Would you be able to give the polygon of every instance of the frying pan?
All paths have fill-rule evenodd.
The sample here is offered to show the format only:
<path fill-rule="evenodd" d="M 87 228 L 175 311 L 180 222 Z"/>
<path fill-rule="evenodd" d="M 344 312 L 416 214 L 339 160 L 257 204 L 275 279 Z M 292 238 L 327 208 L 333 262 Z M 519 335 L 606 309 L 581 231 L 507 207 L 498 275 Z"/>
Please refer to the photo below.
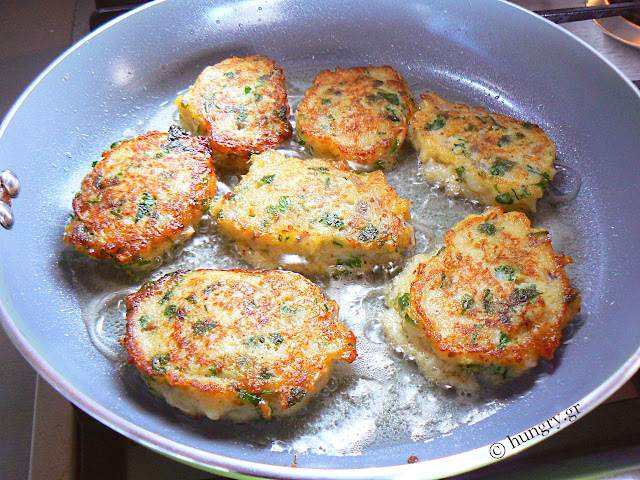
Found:
<path fill-rule="evenodd" d="M 516 452 L 504 440 L 541 423 L 577 404 L 583 416 L 630 378 L 640 364 L 640 298 L 636 289 L 640 278 L 639 217 L 640 96 L 630 82 L 601 56 L 574 36 L 520 8 L 500 1 L 474 0 L 312 2 L 270 1 L 211 2 L 171 0 L 149 4 L 103 27 L 66 52 L 35 80 L 14 106 L 0 128 L 0 167 L 13 169 L 22 183 L 22 193 L 13 201 L 14 228 L 0 231 L 0 318 L 8 335 L 35 369 L 72 402 L 112 428 L 138 442 L 181 461 L 230 476 L 282 478 L 422 478 L 452 475 L 496 461 L 488 446 L 502 441 L 506 457 Z M 391 64 L 409 80 L 453 100 L 461 100 L 538 123 L 553 137 L 559 161 L 581 177 L 582 189 L 569 206 L 575 235 L 565 243 L 579 242 L 585 253 L 574 260 L 581 271 L 582 311 L 573 338 L 559 349 L 551 373 L 530 384 L 524 391 L 502 398 L 506 406 L 484 420 L 465 424 L 446 434 L 420 441 L 390 440 L 351 456 L 324 455 L 308 452 L 298 455 L 298 469 L 292 469 L 293 454 L 256 446 L 225 434 L 232 426 L 204 420 L 193 421 L 123 384 L 121 372 L 92 345 L 81 317 L 80 305 L 60 241 L 72 197 L 91 161 L 125 132 L 191 83 L 202 68 L 229 56 L 262 53 L 290 70 Z M 523 446 L 530 446 L 545 437 L 537 436 Z M 412 454 L 421 462 L 406 464 Z"/>

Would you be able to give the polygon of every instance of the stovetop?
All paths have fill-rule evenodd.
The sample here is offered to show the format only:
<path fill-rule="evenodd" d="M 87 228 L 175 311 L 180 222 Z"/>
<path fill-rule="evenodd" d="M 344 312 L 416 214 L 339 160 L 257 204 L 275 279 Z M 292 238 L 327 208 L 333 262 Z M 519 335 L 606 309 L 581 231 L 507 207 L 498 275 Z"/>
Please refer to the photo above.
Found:
<path fill-rule="evenodd" d="M 73 406 L 38 377 L 35 399 L 29 480 L 52 479 L 130 480 L 211 479 L 221 478 L 186 466 L 148 450 L 116 433 Z M 595 478 L 640 479 L 640 374 L 636 374 L 633 381 L 629 382 L 606 403 L 559 433 L 514 457 L 457 478 L 464 479 L 491 478 Z M 24 30 L 24 51 L 32 53 L 29 49 L 40 48 L 35 67 L 12 64 L 17 56 L 11 51 L 0 54 L 0 84 L 7 87 L 5 94 L 11 102 L 27 85 L 29 68 L 42 68 L 60 52 L 47 45 L 47 33 L 59 35 L 42 20 L 43 8 L 38 0 L 22 0 L 20 7 L 33 10 L 33 23 L 46 33 L 35 37 L 27 25 L 11 28 L 12 15 L 5 15 L 5 8 L 17 8 L 14 0 L 0 0 L 0 29 L 3 46 L 5 35 L 16 35 L 9 40 L 19 40 L 20 29 Z M 143 0 L 55 0 L 46 13 L 56 29 L 61 28 L 62 21 L 55 22 L 55 6 L 64 4 L 72 13 L 66 26 L 69 40 L 67 47 L 97 27 Z M 604 34 L 591 20 L 562 25 L 568 30 L 594 47 L 640 87 L 640 50 L 621 43 Z M 29 388 L 18 387 L 23 403 L 15 392 L 15 384 L 29 380 L 13 378 L 10 371 L 8 379 L 0 379 L 0 389 L 13 403 L 0 403 L 1 417 L 14 419 L 14 413 L 23 405 L 31 405 L 32 399 L 27 397 Z M 556 8 L 584 6 L 585 0 L 515 0 L 516 4 L 535 11 Z M 16 457 L 10 446 L 0 446 L 0 471 L 4 472 L 3 478 L 26 478 L 17 474 L 13 476 L 5 472 L 19 472 L 20 468 L 8 468 L 6 463 Z M 22 419 L 20 424 L 12 426 L 5 438 L 13 438 L 15 433 L 30 430 L 31 425 Z M 16 355 L 0 331 L 0 352 Z M 3 363 L 22 373 L 27 370 L 18 359 L 11 364 Z M 0 425 L 0 434 L 6 433 L 6 426 Z M 20 83 L 20 73 L 25 79 Z"/>

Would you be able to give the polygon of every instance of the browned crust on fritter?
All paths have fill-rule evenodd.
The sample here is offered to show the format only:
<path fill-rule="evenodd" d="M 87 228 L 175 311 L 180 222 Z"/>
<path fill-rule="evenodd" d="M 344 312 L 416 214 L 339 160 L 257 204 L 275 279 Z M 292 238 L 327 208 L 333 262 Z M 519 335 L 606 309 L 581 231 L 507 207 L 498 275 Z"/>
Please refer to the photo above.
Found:
<path fill-rule="evenodd" d="M 323 274 L 335 269 L 369 271 L 374 265 L 395 260 L 402 251 L 410 250 L 415 246 L 414 230 L 410 223 L 409 201 L 399 197 L 386 180 L 384 172 L 354 173 L 344 160 L 308 159 L 288 158 L 272 151 L 254 157 L 251 168 L 234 190 L 224 195 L 211 209 L 222 234 L 234 240 L 241 253 L 246 256 L 249 250 L 263 252 L 272 258 L 268 264 L 254 262 L 249 255 L 249 261 L 260 266 L 277 266 L 277 257 L 284 254 L 302 255 L 308 261 L 300 266 L 287 266 L 305 273 Z M 355 257 L 359 265 L 348 267 L 335 263 Z M 287 208 L 278 208 L 279 199 L 287 199 Z M 330 214 L 339 223 L 331 226 L 327 219 Z M 373 235 L 364 235 L 368 228 L 374 231 Z"/>
<path fill-rule="evenodd" d="M 530 230 L 530 221 L 524 213 L 510 212 L 510 221 L 519 223 L 531 233 L 524 240 L 506 233 L 498 232 L 505 237 L 495 244 L 489 236 L 476 234 L 479 225 L 492 222 L 505 215 L 501 207 L 493 205 L 484 214 L 469 216 L 446 234 L 444 249 L 427 262 L 419 265 L 410 293 L 412 314 L 425 335 L 433 344 L 435 353 L 446 360 L 469 364 L 490 364 L 498 366 L 522 366 L 528 369 L 537 362 L 538 356 L 551 359 L 560 342 L 562 328 L 568 324 L 580 307 L 579 293 L 572 288 L 563 268 L 573 260 L 569 257 L 555 254 L 551 246 L 551 240 L 544 230 Z M 527 285 L 499 281 L 494 273 L 496 265 L 514 265 L 528 278 L 546 278 L 560 293 L 561 305 L 551 319 L 546 319 L 546 312 L 553 306 L 545 304 L 545 291 L 523 305 L 514 292 L 515 287 L 523 288 Z M 452 319 L 461 312 L 460 300 L 462 292 L 456 289 L 456 283 L 475 299 L 475 308 L 470 308 L 466 313 L 468 320 L 454 320 L 446 327 L 451 329 L 451 334 L 443 333 L 434 318 L 430 317 L 423 307 L 425 293 L 449 296 L 448 311 L 440 312 Z M 465 252 L 453 246 L 460 234 L 484 260 L 480 262 L 472 260 Z M 490 311 L 486 311 L 478 300 L 488 288 L 491 294 Z M 504 332 L 510 340 L 501 346 L 496 340 L 496 334 Z M 513 312 L 514 306 L 523 309 L 518 315 Z M 443 288 L 443 282 L 450 282 L 455 275 L 455 280 Z M 542 255 L 544 262 L 538 262 Z"/>
<path fill-rule="evenodd" d="M 255 55 L 244 58 L 232 57 L 205 69 L 186 93 L 175 100 L 183 116 L 190 117 L 204 130 L 196 133 L 208 136 L 212 148 L 221 166 L 242 169 L 246 168 L 246 161 L 250 155 L 277 147 L 292 134 L 292 128 L 288 120 L 290 112 L 287 99 L 284 69 L 272 60 L 262 55 Z"/>
<path fill-rule="evenodd" d="M 297 129 L 299 137 L 307 143 L 316 156 L 347 159 L 365 165 L 381 168 L 390 168 L 406 137 L 409 121 L 416 109 L 415 102 L 402 75 L 389 66 L 375 67 L 371 66 L 321 71 L 315 78 L 312 87 L 308 89 L 296 112 Z M 385 99 L 385 93 L 395 103 Z M 375 77 L 385 77 L 384 81 Z"/>
<path fill-rule="evenodd" d="M 431 92 L 421 95 L 423 101 L 410 122 L 409 136 L 425 168 L 421 172 L 429 181 L 443 184 L 447 193 L 451 195 L 460 195 L 487 205 L 500 204 L 506 210 L 535 211 L 537 199 L 542 197 L 549 183 L 554 177 L 555 147 L 551 139 L 538 125 L 497 113 L 489 112 L 484 108 L 448 102 Z M 435 175 L 428 167 L 438 165 L 440 173 Z"/>
<path fill-rule="evenodd" d="M 267 390 L 278 396 L 283 411 L 300 399 L 291 399 L 297 389 L 306 392 L 314 392 L 316 382 L 330 370 L 332 361 L 340 358 L 351 364 L 357 356 L 355 335 L 337 320 L 339 308 L 336 302 L 327 298 L 315 285 L 301 275 L 288 271 L 248 270 L 237 269 L 222 271 L 203 269 L 192 271 L 177 271 L 145 285 L 137 292 L 127 296 L 127 333 L 123 341 L 133 364 L 144 374 L 154 377 L 163 377 L 171 386 L 193 388 L 222 400 L 242 405 L 238 392 L 245 391 L 257 395 Z M 314 317 L 307 319 L 306 329 L 280 330 L 283 339 L 281 346 L 287 348 L 287 362 L 280 365 L 270 365 L 271 378 L 265 378 L 264 370 L 252 364 L 240 374 L 236 371 L 232 382 L 226 385 L 216 381 L 217 376 L 208 381 L 198 371 L 211 365 L 211 360 L 220 344 L 237 342 L 251 333 L 264 331 L 274 323 L 281 327 L 274 318 L 274 314 L 280 314 L 282 306 L 272 299 L 289 291 L 291 298 L 313 308 Z M 200 302 L 203 294 L 207 301 L 231 312 L 240 306 L 237 301 L 243 297 L 242 318 L 233 325 L 224 324 L 225 318 L 190 318 L 190 308 L 195 308 L 184 295 L 177 299 L 170 297 L 170 302 L 177 307 L 173 322 L 167 351 L 171 353 L 171 368 L 165 374 L 154 371 L 149 358 L 137 336 L 140 308 L 146 300 L 155 301 L 182 281 L 188 282 L 181 287 L 190 291 Z M 217 321 L 216 327 L 206 340 L 207 348 L 202 349 L 197 346 L 191 331 L 195 320 Z M 256 309 L 250 306 L 254 291 L 251 284 L 245 281 L 248 277 L 257 278 L 269 284 L 271 291 L 270 298 L 261 297 Z M 210 286 L 197 283 L 198 277 L 189 285 L 189 274 L 236 274 L 239 278 L 218 280 Z M 335 344 L 334 349 L 320 352 L 307 342 L 307 329 L 319 330 L 327 344 Z M 233 368 L 237 358 L 223 355 L 215 358 L 216 368 L 221 373 Z M 216 299 L 217 288 L 205 291 L 213 285 L 226 288 L 239 296 L 233 299 L 223 295 Z M 158 328 L 150 324 L 149 329 Z"/>
<path fill-rule="evenodd" d="M 74 217 L 66 228 L 63 241 L 83 253 L 102 260 L 111 260 L 120 265 L 149 261 L 151 257 L 166 249 L 188 226 L 197 223 L 216 193 L 216 178 L 213 170 L 210 146 L 205 138 L 185 136 L 176 128 L 176 136 L 170 139 L 167 133 L 152 131 L 133 139 L 124 141 L 102 154 L 102 159 L 84 179 L 80 191 L 73 200 Z M 149 198 L 149 207 L 140 211 L 140 203 Z"/>

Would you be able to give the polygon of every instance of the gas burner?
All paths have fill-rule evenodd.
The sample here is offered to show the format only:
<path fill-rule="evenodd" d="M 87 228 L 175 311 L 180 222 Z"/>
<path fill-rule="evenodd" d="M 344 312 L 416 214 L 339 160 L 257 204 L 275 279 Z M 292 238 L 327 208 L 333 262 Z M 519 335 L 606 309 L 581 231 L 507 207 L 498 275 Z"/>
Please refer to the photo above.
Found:
<path fill-rule="evenodd" d="M 640 48 L 640 13 L 623 16 L 597 19 L 593 21 L 608 35 L 613 38 L 636 48 Z M 626 0 L 587 0 L 587 7 L 604 6 L 619 3 L 624 3 Z"/>

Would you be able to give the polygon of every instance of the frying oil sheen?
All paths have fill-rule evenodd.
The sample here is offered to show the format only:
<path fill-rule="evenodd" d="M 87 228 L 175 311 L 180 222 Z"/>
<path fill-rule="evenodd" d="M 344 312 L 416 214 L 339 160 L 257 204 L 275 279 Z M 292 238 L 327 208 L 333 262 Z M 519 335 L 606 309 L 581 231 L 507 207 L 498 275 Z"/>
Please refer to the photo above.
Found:
<path fill-rule="evenodd" d="M 306 410 L 291 418 L 235 425 L 230 429 L 235 439 L 278 452 L 308 452 L 331 455 L 358 455 L 363 449 L 405 441 L 428 441 L 433 437 L 447 434 L 460 425 L 477 422 L 492 415 L 505 404 L 489 391 L 483 391 L 472 395 L 430 385 L 409 358 L 386 343 L 379 321 L 385 310 L 382 301 L 387 283 L 402 269 L 403 262 L 387 266 L 367 275 L 334 278 L 309 278 L 340 305 L 340 319 L 356 335 L 358 357 L 352 365 L 336 362 L 329 385 L 313 399 Z M 141 273 L 121 271 L 69 251 L 68 258 L 89 334 L 95 347 L 110 360 L 120 366 L 121 376 L 135 375 L 134 368 L 126 367 L 127 354 L 119 342 L 125 332 L 125 296 L 137 290 L 142 283 L 179 269 L 212 268 L 221 269 L 249 267 L 235 253 L 232 246 L 217 235 L 214 222 L 206 217 L 191 240 L 154 261 L 158 268 Z M 442 244 L 445 232 L 468 215 L 481 212 L 484 208 L 463 200 L 449 197 L 435 187 L 425 183 L 417 174 L 419 165 L 417 155 L 407 141 L 401 151 L 396 168 L 387 173 L 387 180 L 400 196 L 411 201 L 411 221 L 416 231 L 416 248 L 408 256 L 432 251 Z M 562 177 L 563 183 L 554 185 L 553 200 L 549 194 L 538 203 L 539 211 L 533 217 L 534 226 L 548 228 L 556 251 L 573 256 L 577 264 L 584 255 L 571 227 L 572 204 L 551 206 L 551 202 L 571 201 L 580 182 L 577 172 L 565 167 Z M 161 105 L 149 119 L 124 132 L 122 137 L 133 137 L 149 130 L 166 131 L 169 125 L 178 121 L 176 108 L 170 99 Z M 314 72 L 287 71 L 289 101 L 293 112 L 310 85 Z M 288 156 L 309 157 L 294 135 L 279 151 Z M 239 177 L 223 175 L 218 182 L 218 198 L 236 185 Z M 570 270 L 573 284 L 580 290 L 579 275 Z M 159 401 L 149 393 L 149 404 Z M 549 368 L 538 374 L 538 382 Z M 416 96 L 425 89 L 419 88 L 413 92 Z"/>

